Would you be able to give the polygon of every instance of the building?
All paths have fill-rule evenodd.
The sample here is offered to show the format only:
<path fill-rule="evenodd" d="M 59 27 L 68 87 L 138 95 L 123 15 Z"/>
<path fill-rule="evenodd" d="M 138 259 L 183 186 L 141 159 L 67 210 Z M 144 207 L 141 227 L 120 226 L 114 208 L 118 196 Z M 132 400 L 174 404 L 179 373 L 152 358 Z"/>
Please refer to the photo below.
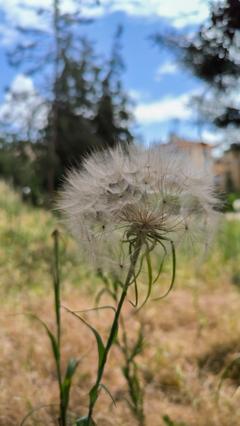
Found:
<path fill-rule="evenodd" d="M 175 135 L 171 135 L 168 145 L 178 149 L 183 152 L 190 157 L 196 167 L 209 169 L 213 171 L 214 160 L 212 156 L 212 146 L 208 144 L 201 142 L 190 141 L 180 138 Z"/>
<path fill-rule="evenodd" d="M 221 158 L 215 160 L 214 165 L 214 173 L 217 187 L 222 191 L 229 192 L 240 192 L 240 144 L 232 144 L 229 149 L 225 151 Z"/>
<path fill-rule="evenodd" d="M 171 135 L 168 145 L 176 148 L 186 153 L 197 168 L 206 168 L 206 170 L 210 170 L 213 174 L 217 189 L 222 192 L 240 192 L 240 144 L 232 144 L 228 150 L 226 150 L 220 158 L 214 158 L 213 151 L 214 146 L 203 142 L 188 141 L 175 135 Z"/>

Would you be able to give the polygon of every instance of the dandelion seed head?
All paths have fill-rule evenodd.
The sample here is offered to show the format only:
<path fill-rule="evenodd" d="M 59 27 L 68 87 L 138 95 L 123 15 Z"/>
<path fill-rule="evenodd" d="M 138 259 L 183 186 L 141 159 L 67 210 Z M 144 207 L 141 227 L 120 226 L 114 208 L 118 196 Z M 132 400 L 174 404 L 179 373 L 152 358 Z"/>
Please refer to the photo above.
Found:
<path fill-rule="evenodd" d="M 125 269 L 125 265 L 129 262 L 128 254 L 123 243 L 127 239 L 141 236 L 142 240 L 153 240 L 158 237 L 168 238 L 177 242 L 187 238 L 192 242 L 198 239 L 198 235 L 202 234 L 200 240 L 208 239 L 210 231 L 209 223 L 215 218 L 216 214 L 214 209 L 217 204 L 217 200 L 214 194 L 213 179 L 204 169 L 195 171 L 191 164 L 191 159 L 178 152 L 174 151 L 163 145 L 157 145 L 146 149 L 139 146 L 130 146 L 127 152 L 119 147 L 94 154 L 85 160 L 81 169 L 71 171 L 67 177 L 58 204 L 63 213 L 66 223 L 74 237 L 78 240 L 85 254 L 91 257 L 91 262 L 98 267 L 104 265 L 111 269 L 117 265 L 118 273 Z"/>

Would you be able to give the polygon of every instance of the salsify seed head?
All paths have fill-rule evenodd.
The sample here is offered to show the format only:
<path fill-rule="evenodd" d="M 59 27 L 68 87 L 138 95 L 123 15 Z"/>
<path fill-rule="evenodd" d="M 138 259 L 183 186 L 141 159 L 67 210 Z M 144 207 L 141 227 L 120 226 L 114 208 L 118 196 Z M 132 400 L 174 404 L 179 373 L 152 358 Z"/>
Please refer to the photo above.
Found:
<path fill-rule="evenodd" d="M 93 154 L 85 160 L 80 170 L 74 170 L 68 173 L 64 186 L 59 198 L 58 206 L 63 213 L 65 221 L 74 237 L 79 241 L 84 253 L 91 257 L 91 261 L 97 267 L 103 267 L 108 270 L 114 268 L 117 274 L 121 272 L 129 261 L 128 250 L 125 249 L 126 243 L 138 239 L 144 244 L 156 244 L 160 241 L 172 241 L 176 244 L 185 239 L 192 243 L 196 240 L 204 242 L 208 241 L 211 229 L 216 216 L 217 199 L 214 194 L 213 179 L 206 169 L 197 169 L 192 165 L 191 158 L 171 149 L 166 145 L 158 145 L 148 148 L 134 145 L 129 147 L 127 152 L 120 147 Z"/>

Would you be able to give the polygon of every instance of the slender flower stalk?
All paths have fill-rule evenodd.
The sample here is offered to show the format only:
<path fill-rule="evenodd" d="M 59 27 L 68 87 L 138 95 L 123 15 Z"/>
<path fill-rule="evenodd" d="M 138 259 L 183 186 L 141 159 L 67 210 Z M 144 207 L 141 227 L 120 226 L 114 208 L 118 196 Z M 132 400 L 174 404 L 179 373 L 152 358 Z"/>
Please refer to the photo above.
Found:
<path fill-rule="evenodd" d="M 132 277 L 133 277 L 137 261 L 140 254 L 142 244 L 141 239 L 137 239 L 134 246 L 134 251 L 132 256 L 129 269 L 125 283 L 123 287 L 120 299 L 118 303 L 114 318 L 103 356 L 102 361 L 98 370 L 97 378 L 95 383 L 90 392 L 90 399 L 88 415 L 88 424 L 91 425 L 92 417 L 93 410 L 98 398 L 98 394 L 99 386 L 101 383 L 102 378 L 107 360 L 108 355 L 116 337 L 118 331 L 119 321 L 120 314 L 127 294 L 128 288 L 131 282 Z M 91 393 L 95 393 L 96 397 L 91 399 Z"/>
<path fill-rule="evenodd" d="M 70 359 L 66 371 L 65 376 L 63 375 L 61 365 L 62 359 L 61 328 L 62 330 L 61 315 L 61 284 L 60 279 L 59 256 L 59 233 L 57 229 L 52 233 L 54 244 L 54 267 L 53 274 L 54 296 L 55 315 L 56 327 L 56 335 L 52 334 L 48 329 L 48 335 L 51 341 L 56 368 L 59 392 L 59 416 L 58 420 L 59 426 L 67 426 L 67 416 L 69 400 L 69 396 L 73 377 L 75 373 L 78 363 L 78 361 L 74 359 Z"/>
<path fill-rule="evenodd" d="M 54 332 L 50 329 L 46 322 L 45 322 L 35 314 L 28 314 L 31 318 L 39 322 L 45 330 L 51 344 L 51 348 L 54 361 L 59 393 L 59 399 L 58 426 L 67 426 L 68 422 L 67 418 L 68 414 L 69 400 L 73 377 L 76 371 L 79 361 L 73 358 L 69 359 L 65 373 L 62 372 L 62 351 L 61 332 L 62 328 L 61 311 L 61 284 L 60 273 L 59 250 L 59 233 L 57 229 L 55 229 L 52 234 L 53 240 L 53 252 L 54 256 L 53 269 L 53 285 L 54 301 L 55 321 L 56 331 Z M 23 419 L 20 424 L 20 426 L 24 426 L 26 422 L 38 408 L 30 411 Z M 47 407 L 45 405 L 40 407 L 41 408 Z"/>

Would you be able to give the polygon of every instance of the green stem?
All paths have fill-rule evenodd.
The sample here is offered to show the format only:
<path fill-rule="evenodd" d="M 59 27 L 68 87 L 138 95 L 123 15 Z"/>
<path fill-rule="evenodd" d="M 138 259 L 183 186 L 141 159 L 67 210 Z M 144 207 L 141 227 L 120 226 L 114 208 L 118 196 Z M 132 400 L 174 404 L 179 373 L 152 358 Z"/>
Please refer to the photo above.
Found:
<path fill-rule="evenodd" d="M 135 248 L 131 257 L 131 261 L 128 273 L 126 279 L 125 283 L 122 290 L 121 296 L 118 303 L 114 318 L 110 332 L 105 349 L 100 367 L 99 367 L 96 381 L 90 392 L 94 391 L 96 393 L 96 397 L 93 399 L 90 398 L 89 408 L 87 421 L 87 425 L 91 426 L 93 410 L 98 398 L 98 389 L 101 382 L 107 360 L 110 349 L 114 342 L 115 337 L 117 332 L 119 319 L 123 304 L 127 295 L 128 288 L 131 282 L 131 280 L 134 275 L 136 264 L 141 250 L 142 244 L 141 238 L 135 242 L 134 248 Z"/>
<path fill-rule="evenodd" d="M 60 299 L 61 295 L 60 294 L 60 283 L 59 262 L 59 232 L 56 228 L 52 235 L 54 240 L 54 257 L 55 261 L 54 270 L 54 290 L 55 312 L 56 319 L 57 333 L 57 338 L 58 344 L 60 347 L 61 333 L 61 310 L 60 304 L 61 306 Z"/>
<path fill-rule="evenodd" d="M 67 422 L 66 418 L 67 410 L 64 399 L 62 387 L 61 359 L 61 303 L 60 284 L 59 261 L 59 233 L 57 229 L 55 229 L 52 235 L 54 242 L 54 258 L 55 262 L 54 269 L 54 301 L 55 307 L 56 329 L 56 336 L 58 348 L 58 356 L 55 360 L 56 362 L 57 378 L 58 378 L 59 396 L 60 401 L 59 408 L 59 426 L 66 426 Z"/>
<path fill-rule="evenodd" d="M 139 426 L 145 426 L 145 418 L 143 406 L 143 390 L 139 387 L 136 391 L 136 384 L 138 384 L 137 369 L 137 365 L 134 360 L 134 358 L 129 352 L 129 348 L 127 335 L 124 318 L 121 318 L 121 326 L 123 331 L 122 342 L 123 340 L 122 346 L 120 343 L 119 346 L 123 355 L 125 363 L 124 370 L 124 375 L 127 382 L 129 393 L 132 402 L 133 403 L 129 406 L 138 422 Z"/>

